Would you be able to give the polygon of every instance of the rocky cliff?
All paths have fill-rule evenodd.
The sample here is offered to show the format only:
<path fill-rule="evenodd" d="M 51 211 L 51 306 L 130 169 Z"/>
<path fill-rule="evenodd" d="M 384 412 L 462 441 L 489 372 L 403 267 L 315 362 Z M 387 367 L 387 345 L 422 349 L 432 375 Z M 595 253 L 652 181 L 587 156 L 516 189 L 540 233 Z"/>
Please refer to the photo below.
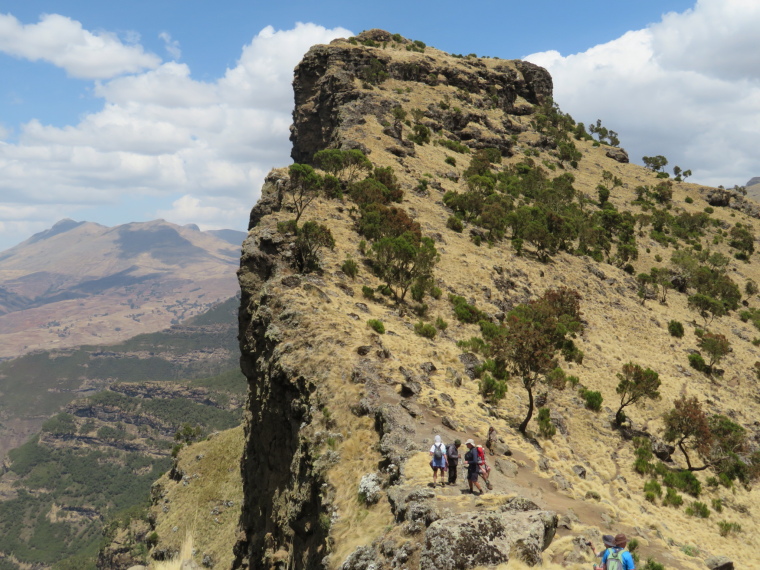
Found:
<path fill-rule="evenodd" d="M 239 271 L 241 368 L 250 382 L 242 466 L 244 500 L 234 568 L 471 568 L 512 563 L 572 566 L 592 560 L 582 544 L 612 530 L 636 536 L 643 561 L 650 557 L 672 568 L 699 568 L 708 557 L 731 552 L 757 560 L 753 538 L 743 542 L 715 527 L 718 519 L 752 529 L 756 493 L 736 482 L 725 488 L 702 480 L 714 517 L 708 523 L 645 494 L 639 450 L 655 450 L 664 462 L 659 476 L 682 467 L 684 459 L 663 443 L 663 415 L 680 395 L 698 396 L 709 413 L 727 415 L 749 435 L 759 408 L 752 362 L 758 357 L 750 327 L 734 308 L 710 321 L 710 331 L 731 338 L 733 352 L 711 373 L 690 369 L 687 357 L 701 338 L 685 284 L 679 292 L 633 276 L 667 264 L 674 250 L 723 252 L 729 277 L 743 285 L 760 279 L 754 266 L 732 256 L 738 251 L 726 232 L 731 225 L 753 229 L 755 221 L 743 211 L 709 207 L 697 185 L 664 183 L 656 174 L 629 163 L 624 151 L 595 141 L 552 104 L 549 73 L 527 62 L 456 56 L 377 30 L 312 48 L 294 72 L 293 160 L 323 168 L 323 192 L 303 209 L 303 180 L 295 170 L 273 170 L 253 211 Z M 486 384 L 498 367 L 479 337 L 508 323 L 508 315 L 550 290 L 573 289 L 580 295 L 581 325 L 558 374 L 541 376 L 541 390 L 525 393 L 517 376 L 508 381 L 506 397 L 494 395 Z M 484 440 L 490 425 L 497 430 L 491 490 L 482 496 L 467 494 L 460 467 L 459 485 L 433 488 L 428 451 L 434 437 Z M 632 410 L 622 429 L 615 426 L 617 374 L 630 359 L 660 372 L 660 397 Z M 401 235 L 429 253 L 432 272 L 402 286 L 383 270 L 382 239 Z M 358 150 L 372 162 L 358 178 L 331 166 L 316 153 L 325 149 Z M 331 237 L 304 262 L 304 248 L 314 227 L 326 227 Z M 535 416 L 524 436 L 518 429 L 533 398 L 548 414 L 539 426 Z M 667 325 L 672 320 L 686 323 L 687 336 L 672 336 Z M 750 467 L 752 446 L 744 445 L 741 458 Z M 744 302 L 751 308 L 757 301 L 751 287 Z M 700 227 L 683 234 L 687 218 Z M 594 406 L 591 391 L 606 401 Z M 291 219 L 302 213 L 299 231 Z"/>

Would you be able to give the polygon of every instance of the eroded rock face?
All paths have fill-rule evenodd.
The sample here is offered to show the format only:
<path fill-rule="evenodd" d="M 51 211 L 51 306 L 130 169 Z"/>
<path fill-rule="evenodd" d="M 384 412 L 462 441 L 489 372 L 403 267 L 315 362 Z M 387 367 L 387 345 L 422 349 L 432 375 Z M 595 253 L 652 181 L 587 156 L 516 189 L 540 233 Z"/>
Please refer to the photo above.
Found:
<path fill-rule="evenodd" d="M 295 104 L 290 139 L 293 144 L 291 156 L 295 162 L 310 163 L 315 152 L 328 148 L 362 148 L 361 141 L 345 139 L 340 131 L 352 126 L 365 124 L 369 116 L 390 125 L 393 121 L 391 113 L 397 102 L 380 91 L 364 91 L 356 88 L 356 83 L 362 81 L 368 69 L 375 65 L 393 79 L 423 83 L 428 85 L 443 84 L 455 87 L 472 94 L 487 93 L 490 101 L 509 115 L 530 115 L 536 105 L 551 97 L 553 88 L 551 76 L 545 69 L 529 62 L 517 61 L 489 67 L 476 58 L 457 65 L 444 58 L 435 58 L 421 53 L 397 60 L 386 51 L 368 49 L 362 46 L 339 45 L 334 43 L 328 46 L 320 45 L 312 47 L 296 68 L 294 82 Z M 444 127 L 473 148 L 495 147 L 508 157 L 512 145 L 511 138 L 503 136 L 516 128 L 512 124 L 496 125 L 489 123 L 484 113 L 456 113 L 453 109 L 443 110 L 431 106 L 425 113 L 427 125 L 435 130 Z M 385 37 L 386 31 L 371 30 L 376 37 Z M 388 133 L 392 136 L 401 127 L 388 126 Z M 394 136 L 402 146 L 406 141 Z M 400 154 L 408 152 L 399 147 Z M 374 37 L 361 37 L 375 41 Z"/>
<path fill-rule="evenodd" d="M 558 515 L 546 511 L 532 510 L 528 511 L 509 511 L 497 513 L 468 513 L 439 520 L 431 524 L 425 534 L 425 542 L 420 559 L 420 568 L 424 570 L 458 570 L 506 563 L 513 558 L 532 566 L 541 565 L 541 552 L 551 543 L 558 523 Z"/>

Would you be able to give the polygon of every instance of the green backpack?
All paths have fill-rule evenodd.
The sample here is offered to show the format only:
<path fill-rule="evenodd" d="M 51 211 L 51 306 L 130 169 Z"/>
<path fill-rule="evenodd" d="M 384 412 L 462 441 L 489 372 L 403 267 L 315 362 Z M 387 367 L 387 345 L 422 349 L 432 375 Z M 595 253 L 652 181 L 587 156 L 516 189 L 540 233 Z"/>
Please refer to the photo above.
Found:
<path fill-rule="evenodd" d="M 606 570 L 624 570 L 622 555 L 625 550 L 621 549 L 619 550 L 615 550 L 610 553 L 607 559 L 606 566 Z"/>

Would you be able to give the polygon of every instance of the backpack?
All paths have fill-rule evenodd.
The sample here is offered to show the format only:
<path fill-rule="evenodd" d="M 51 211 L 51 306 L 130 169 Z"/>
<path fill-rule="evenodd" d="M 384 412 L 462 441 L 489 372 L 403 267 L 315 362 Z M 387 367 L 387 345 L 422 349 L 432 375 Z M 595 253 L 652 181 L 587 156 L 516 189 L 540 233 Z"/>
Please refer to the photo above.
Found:
<path fill-rule="evenodd" d="M 611 551 L 608 556 L 606 564 L 606 570 L 624 570 L 622 555 L 625 550 L 623 549 L 615 550 Z"/>
<path fill-rule="evenodd" d="M 478 459 L 478 463 L 483 464 L 486 462 L 485 453 L 484 449 L 480 445 L 475 449 L 477 449 Z"/>
<path fill-rule="evenodd" d="M 441 446 L 442 448 L 443 444 L 436 444 L 435 446 L 434 457 L 436 460 L 440 460 L 443 456 L 443 452 L 441 450 Z"/>

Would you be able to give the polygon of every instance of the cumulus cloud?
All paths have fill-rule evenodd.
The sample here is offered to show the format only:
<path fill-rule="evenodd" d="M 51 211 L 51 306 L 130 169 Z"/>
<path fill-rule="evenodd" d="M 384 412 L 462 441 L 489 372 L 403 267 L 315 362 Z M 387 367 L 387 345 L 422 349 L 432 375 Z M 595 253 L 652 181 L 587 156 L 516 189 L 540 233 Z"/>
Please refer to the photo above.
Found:
<path fill-rule="evenodd" d="M 694 181 L 712 185 L 744 184 L 751 176 L 757 175 L 760 162 L 756 142 L 760 134 L 760 62 L 755 55 L 760 52 L 760 4 L 752 0 L 699 0 L 694 8 L 683 13 L 668 13 L 657 23 L 581 53 L 564 56 L 555 51 L 532 54 L 525 58 L 547 68 L 553 76 L 556 102 L 577 120 L 588 123 L 600 118 L 606 126 L 620 133 L 622 143 L 636 163 L 642 156 L 665 155 L 673 165 L 692 170 Z"/>
<path fill-rule="evenodd" d="M 105 32 L 95 33 L 83 29 L 81 23 L 64 16 L 56 14 L 44 14 L 38 23 L 25 25 L 9 14 L 0 14 L 0 51 L 13 56 L 33 61 L 42 60 L 64 69 L 70 76 L 85 79 L 109 78 L 126 73 L 134 73 L 157 67 L 161 61 L 158 56 L 145 52 L 140 45 L 126 45 L 113 34 Z"/>
<path fill-rule="evenodd" d="M 58 128 L 33 120 L 21 126 L 15 143 L 0 143 L 0 178 L 3 182 L 0 197 L 0 239 L 12 246 L 5 231 L 17 231 L 21 225 L 8 226 L 5 211 L 19 211 L 29 203 L 48 214 L 47 227 L 64 216 L 76 217 L 75 212 L 96 205 L 114 205 L 149 196 L 166 203 L 173 201 L 171 208 L 145 214 L 179 223 L 197 223 L 204 229 L 231 227 L 244 229 L 250 208 L 257 198 L 265 175 L 272 167 L 289 164 L 289 129 L 293 101 L 292 70 L 311 45 L 353 35 L 347 30 L 300 23 L 290 30 L 277 30 L 267 26 L 242 48 L 239 60 L 216 81 L 203 82 L 194 79 L 187 64 L 170 61 L 148 66 L 140 73 L 95 81 L 93 93 L 103 99 L 102 110 L 83 116 L 78 124 Z"/>

